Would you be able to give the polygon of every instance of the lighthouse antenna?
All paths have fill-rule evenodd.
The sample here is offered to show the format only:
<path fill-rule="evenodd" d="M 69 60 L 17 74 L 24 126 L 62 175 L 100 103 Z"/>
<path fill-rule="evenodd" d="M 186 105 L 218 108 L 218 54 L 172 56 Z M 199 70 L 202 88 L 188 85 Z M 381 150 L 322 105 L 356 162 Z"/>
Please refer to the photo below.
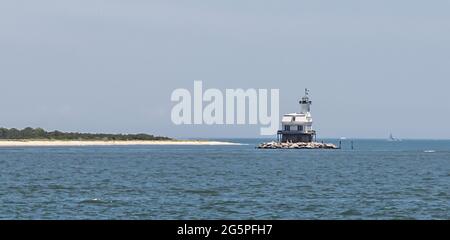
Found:
<path fill-rule="evenodd" d="M 309 89 L 307 88 L 305 88 L 305 96 L 308 96 L 309 94 Z"/>

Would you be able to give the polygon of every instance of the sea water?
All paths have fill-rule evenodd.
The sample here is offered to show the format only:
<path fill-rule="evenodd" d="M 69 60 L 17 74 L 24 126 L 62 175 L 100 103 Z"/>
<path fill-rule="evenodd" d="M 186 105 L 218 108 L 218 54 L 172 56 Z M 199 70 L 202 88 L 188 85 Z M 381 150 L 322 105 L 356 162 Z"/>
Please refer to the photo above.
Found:
<path fill-rule="evenodd" d="M 254 149 L 263 139 L 229 139 L 243 145 L 229 146 L 134 146 L 94 147 L 46 147 L 0 148 L 0 219 L 450 219 L 450 141 L 436 140 L 406 140 L 399 142 L 389 142 L 385 140 L 354 140 L 354 150 L 350 149 L 350 140 L 343 141 L 342 150 Z M 325 142 L 338 143 L 332 139 Z"/>

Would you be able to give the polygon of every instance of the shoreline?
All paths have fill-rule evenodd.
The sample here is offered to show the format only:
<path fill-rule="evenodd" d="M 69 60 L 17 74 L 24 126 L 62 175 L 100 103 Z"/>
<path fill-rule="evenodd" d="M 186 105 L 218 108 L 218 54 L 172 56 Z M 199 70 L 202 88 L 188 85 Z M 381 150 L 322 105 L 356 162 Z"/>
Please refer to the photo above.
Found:
<path fill-rule="evenodd" d="M 238 143 L 224 142 L 218 141 L 196 140 L 115 140 L 117 141 L 109 140 L 0 140 L 0 147 L 35 147 L 70 146 L 74 147 L 79 146 L 116 146 L 149 145 L 195 145 L 199 146 L 226 145 L 241 145 Z"/>

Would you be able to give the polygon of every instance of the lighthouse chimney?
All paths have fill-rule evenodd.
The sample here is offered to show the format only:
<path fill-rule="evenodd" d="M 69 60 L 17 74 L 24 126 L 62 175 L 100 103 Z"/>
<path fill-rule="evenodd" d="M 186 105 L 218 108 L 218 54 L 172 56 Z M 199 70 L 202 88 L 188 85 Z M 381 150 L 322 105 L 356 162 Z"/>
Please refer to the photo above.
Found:
<path fill-rule="evenodd" d="M 310 112 L 310 106 L 312 103 L 313 102 L 309 100 L 309 91 L 306 87 L 305 91 L 305 95 L 299 102 L 299 103 L 301 106 L 301 112 L 299 113 L 303 113 L 305 114 Z"/>

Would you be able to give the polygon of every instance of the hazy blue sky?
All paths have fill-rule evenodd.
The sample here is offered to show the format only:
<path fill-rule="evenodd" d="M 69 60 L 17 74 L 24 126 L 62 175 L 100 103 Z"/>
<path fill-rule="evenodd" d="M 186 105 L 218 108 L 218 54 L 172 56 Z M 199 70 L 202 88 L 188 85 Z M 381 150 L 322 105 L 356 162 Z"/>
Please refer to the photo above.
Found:
<path fill-rule="evenodd" d="M 400 138 L 450 138 L 450 1 L 379 0 L 301 1 L 222 1 L 66 0 L 28 0 L 0 0 L 0 126 L 20 128 L 30 126 L 69 131 L 116 132 L 145 132 L 176 137 L 258 137 L 259 126 L 174 126 L 170 120 L 171 103 L 170 96 L 173 89 L 182 87 L 192 89 L 194 80 L 203 80 L 206 88 L 280 88 L 281 113 L 299 110 L 297 103 L 305 87 L 310 88 L 313 102 L 312 111 L 319 137 L 386 137 L 391 131 Z"/>

